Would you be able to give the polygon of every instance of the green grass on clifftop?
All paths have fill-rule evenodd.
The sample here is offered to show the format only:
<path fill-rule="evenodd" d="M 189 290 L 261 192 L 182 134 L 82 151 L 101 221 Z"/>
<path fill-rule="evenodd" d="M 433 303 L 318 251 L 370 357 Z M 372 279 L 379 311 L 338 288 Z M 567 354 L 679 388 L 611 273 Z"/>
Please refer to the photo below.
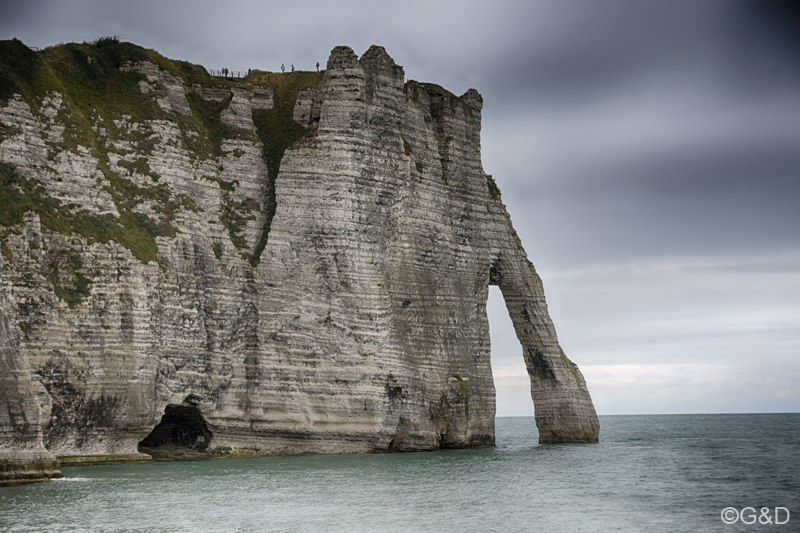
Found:
<path fill-rule="evenodd" d="M 13 94 L 21 92 L 23 87 L 30 84 L 33 80 L 38 67 L 38 55 L 17 39 L 0 41 L 0 101 L 8 100 Z"/>

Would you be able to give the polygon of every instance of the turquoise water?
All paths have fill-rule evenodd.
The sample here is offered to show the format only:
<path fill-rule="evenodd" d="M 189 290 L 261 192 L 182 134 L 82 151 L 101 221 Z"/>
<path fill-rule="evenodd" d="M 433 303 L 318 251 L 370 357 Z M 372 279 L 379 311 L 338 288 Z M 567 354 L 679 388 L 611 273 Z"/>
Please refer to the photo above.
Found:
<path fill-rule="evenodd" d="M 800 414 L 761 414 L 749 415 L 601 416 L 601 443 L 593 445 L 538 445 L 534 418 L 498 418 L 496 448 L 401 454 L 333 456 L 312 455 L 109 466 L 64 468 L 65 480 L 0 489 L 0 531 L 193 532 L 309 532 L 356 531 L 553 532 L 800 531 Z M 784 507 L 791 513 L 786 525 L 724 524 L 720 514 L 725 507 L 771 508 Z M 786 520 L 785 512 L 779 511 L 778 521 Z"/>

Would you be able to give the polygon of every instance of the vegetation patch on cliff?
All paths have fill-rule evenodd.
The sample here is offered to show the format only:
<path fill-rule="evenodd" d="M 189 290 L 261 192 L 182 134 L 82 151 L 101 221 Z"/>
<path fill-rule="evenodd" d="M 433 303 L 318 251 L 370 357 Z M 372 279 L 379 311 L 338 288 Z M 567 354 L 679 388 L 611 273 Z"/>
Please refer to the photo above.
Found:
<path fill-rule="evenodd" d="M 491 175 L 486 174 L 487 185 L 491 199 L 498 199 L 502 196 L 499 188 Z"/>
<path fill-rule="evenodd" d="M 424 91 L 427 95 L 432 105 L 440 105 L 445 102 L 453 114 L 460 105 L 466 115 L 473 118 L 473 111 L 472 106 L 463 99 L 437 84 L 426 82 L 421 82 L 414 80 L 409 80 L 404 86 L 404 94 L 416 102 L 420 103 L 419 97 L 420 91 Z"/>
<path fill-rule="evenodd" d="M 16 66 L 13 74 L 14 92 L 21 94 L 34 113 L 40 113 L 53 93 L 61 96 L 55 119 L 66 127 L 59 141 L 49 141 L 51 158 L 65 150 L 76 151 L 78 146 L 87 147 L 99 162 L 99 167 L 108 181 L 104 188 L 112 195 L 120 216 L 94 214 L 65 205 L 50 197 L 38 182 L 20 177 L 8 164 L 2 168 L 3 180 L 11 187 L 3 189 L 3 196 L 19 200 L 15 207 L 5 209 L 5 226 L 18 224 L 24 211 L 33 211 L 39 214 L 43 227 L 54 232 L 79 235 L 91 242 L 115 241 L 127 248 L 139 261 L 148 262 L 156 257 L 157 247 L 154 238 L 159 235 L 173 236 L 176 230 L 171 224 L 177 207 L 194 208 L 189 198 L 171 199 L 169 190 L 163 186 L 148 188 L 139 187 L 109 169 L 108 154 L 111 142 L 119 139 L 131 141 L 146 153 L 154 141 L 146 129 L 132 133 L 119 129 L 116 121 L 124 117 L 126 123 L 142 123 L 167 116 L 153 98 L 142 94 L 137 83 L 146 79 L 144 75 L 119 69 L 123 64 L 149 60 L 153 53 L 131 43 L 120 42 L 116 37 L 103 37 L 92 43 L 71 43 L 48 48 L 37 54 L 17 41 L 3 41 L 0 50 L 11 49 L 25 59 L 24 68 Z M 137 172 L 158 181 L 159 175 L 151 171 L 145 157 L 132 162 L 122 161 L 118 164 L 132 173 Z M 146 201 L 153 201 L 154 211 L 160 215 L 157 221 L 133 208 Z"/>
<path fill-rule="evenodd" d="M 70 43 L 49 47 L 40 52 L 33 52 L 18 40 L 0 41 L 0 100 L 6 100 L 14 94 L 20 94 L 35 113 L 40 113 L 48 95 L 59 94 L 63 98 L 56 119 L 66 127 L 61 142 L 50 143 L 53 156 L 62 150 L 73 149 L 80 145 L 104 152 L 108 149 L 105 142 L 98 142 L 99 126 L 107 140 L 127 139 L 131 132 L 120 130 L 114 119 L 124 117 L 127 123 L 145 124 L 149 121 L 168 118 L 168 113 L 157 104 L 157 93 L 143 93 L 138 83 L 147 81 L 146 75 L 131 70 L 130 65 L 148 60 L 188 84 L 216 82 L 202 67 L 181 61 L 173 62 L 154 51 L 111 37 L 102 37 L 91 43 Z M 189 102 L 193 112 L 192 117 L 176 116 L 189 150 L 203 157 L 219 156 L 219 141 L 222 136 L 241 133 L 226 131 L 219 121 L 219 111 L 211 104 L 192 98 L 190 93 Z M 147 139 L 134 139 L 138 145 Z"/>
<path fill-rule="evenodd" d="M 21 133 L 21 130 L 15 127 L 6 125 L 4 124 L 0 124 L 0 143 L 1 143 L 8 138 L 12 137 Z"/>
<path fill-rule="evenodd" d="M 247 222 L 255 219 L 254 213 L 257 208 L 254 200 L 248 198 L 242 201 L 238 201 L 231 199 L 228 193 L 223 193 L 224 200 L 220 208 L 220 220 L 228 231 L 231 241 L 236 248 L 240 249 L 244 249 L 248 248 L 243 233 L 246 227 Z M 249 260 L 249 255 L 245 257 Z"/>
<path fill-rule="evenodd" d="M 219 211 L 219 220 L 228 231 L 231 242 L 238 250 L 245 250 L 249 248 L 245 239 L 244 233 L 248 222 L 255 219 L 258 207 L 254 199 L 248 198 L 237 200 L 233 194 L 239 184 L 238 180 L 229 181 L 216 177 L 204 175 L 203 178 L 218 184 L 222 197 L 222 201 Z M 217 259 L 221 259 L 222 249 L 217 242 L 214 246 L 214 252 Z M 247 260 L 251 257 L 247 252 L 243 252 L 243 258 Z"/>
<path fill-rule="evenodd" d="M 174 195 L 166 185 L 142 187 L 111 170 L 108 153 L 115 150 L 113 141 L 129 141 L 140 154 L 150 154 L 156 141 L 148 124 L 152 120 L 168 118 L 152 95 L 143 94 L 138 84 L 147 78 L 142 74 L 119 68 L 124 65 L 149 60 L 172 73 L 194 81 L 203 80 L 204 69 L 184 62 L 175 65 L 158 54 L 131 43 L 121 42 L 115 37 L 103 37 L 92 43 L 72 43 L 50 47 L 39 53 L 34 52 L 17 40 L 0 42 L 0 98 L 8 98 L 12 94 L 20 94 L 34 113 L 40 114 L 46 105 L 56 105 L 56 121 L 64 125 L 64 134 L 56 141 L 48 140 L 51 158 L 65 150 L 76 151 L 78 146 L 88 148 L 106 179 L 105 189 L 114 201 L 120 216 L 99 215 L 65 205 L 49 196 L 39 182 L 22 178 L 11 165 L 4 164 L 0 169 L 3 185 L 0 210 L 0 223 L 7 228 L 22 223 L 22 213 L 30 210 L 39 214 L 43 228 L 54 232 L 79 235 L 91 242 L 117 242 L 129 250 L 136 258 L 145 263 L 155 258 L 158 251 L 155 238 L 159 236 L 173 237 L 177 230 L 172 223 L 178 209 L 198 210 L 192 200 L 184 195 Z M 119 160 L 117 166 L 159 182 L 160 176 L 151 170 L 146 157 L 139 157 L 133 161 Z M 218 138 L 204 133 L 202 137 L 218 152 Z M 9 128 L 3 128 L 2 136 L 14 134 Z M 129 132 L 128 124 L 139 124 L 138 128 Z M 147 208 L 149 214 L 141 212 L 140 205 Z M 205 115 L 196 120 L 202 123 Z"/>
<path fill-rule="evenodd" d="M 49 280 L 53 286 L 55 295 L 66 303 L 70 308 L 74 308 L 90 295 L 90 286 L 92 281 L 81 272 L 83 265 L 82 260 L 78 254 L 67 250 L 58 250 L 51 259 L 49 263 Z"/>
<path fill-rule="evenodd" d="M 259 239 L 250 253 L 243 254 L 253 266 L 257 265 L 267 242 L 275 207 L 274 185 L 285 150 L 299 140 L 314 133 L 293 121 L 293 110 L 299 91 L 319 84 L 324 73 L 299 71 L 288 73 L 255 72 L 247 78 L 233 81 L 214 78 L 201 66 L 168 59 L 154 51 L 111 37 L 102 37 L 91 43 L 70 43 L 53 46 L 36 53 L 18 40 L 0 41 L 0 101 L 19 93 L 44 124 L 50 121 L 44 112 L 48 106 L 55 107 L 55 121 L 64 125 L 63 135 L 46 138 L 51 159 L 64 151 L 79 152 L 78 147 L 88 148 L 106 180 L 104 187 L 112 196 L 120 217 L 95 215 L 63 205 L 52 199 L 37 207 L 27 209 L 38 212 L 49 229 L 76 233 L 98 242 L 118 241 L 144 263 L 157 256 L 156 236 L 174 236 L 176 229 L 172 224 L 176 208 L 196 209 L 188 197 L 174 197 L 166 186 L 143 187 L 113 171 L 107 154 L 112 151 L 122 154 L 129 153 L 114 146 L 128 141 L 140 157 L 131 161 L 123 160 L 116 163 L 131 175 L 138 174 L 158 182 L 161 177 L 150 169 L 146 155 L 150 155 L 158 140 L 150 125 L 157 120 L 171 120 L 179 126 L 183 145 L 192 156 L 202 159 L 221 159 L 223 141 L 229 139 L 257 140 L 252 132 L 227 125 L 220 118 L 233 97 L 206 100 L 201 95 L 204 87 L 215 89 L 269 87 L 273 90 L 274 108 L 254 111 L 253 117 L 269 176 L 267 199 L 263 209 L 264 221 Z M 170 113 L 159 105 L 158 98 L 167 94 L 158 88 L 143 92 L 142 88 L 152 83 L 134 65 L 147 60 L 194 89 L 186 94 L 191 114 Z M 237 249 L 246 249 L 243 232 L 247 222 L 256 216 L 257 206 L 253 200 L 235 200 L 227 189 L 228 182 L 219 181 L 225 199 L 219 215 Z M 36 199 L 49 197 L 32 182 L 25 180 L 23 189 L 17 188 L 3 193 L 12 196 L 18 193 Z M 3 127 L 0 136 L 7 137 L 18 134 L 13 128 Z"/>
<path fill-rule="evenodd" d="M 5 261 L 10 263 L 13 262 L 13 253 L 5 241 L 2 234 L 0 234 L 0 252 Z"/>
<path fill-rule="evenodd" d="M 182 194 L 172 199 L 169 189 L 163 185 L 147 188 L 142 188 L 106 169 L 110 185 L 105 188 L 111 193 L 120 214 L 119 218 L 109 214 L 101 215 L 77 209 L 49 196 L 41 182 L 21 176 L 12 164 L 0 163 L 0 239 L 4 239 L 14 226 L 21 225 L 25 212 L 33 212 L 38 214 L 43 228 L 54 233 L 79 235 L 90 243 L 115 241 L 129 250 L 136 258 L 145 263 L 155 258 L 157 253 L 155 238 L 160 235 L 175 236 L 176 228 L 171 224 L 178 209 L 197 210 L 191 199 Z M 156 221 L 143 213 L 133 211 L 134 207 L 147 199 L 153 202 L 153 210 L 161 216 Z"/>
<path fill-rule="evenodd" d="M 156 182 L 160 180 L 160 175 L 152 171 L 149 166 L 147 158 L 141 157 L 134 161 L 118 160 L 117 165 L 128 170 L 132 174 L 137 173 L 143 176 L 148 176 Z"/>
<path fill-rule="evenodd" d="M 277 177 L 285 150 L 302 138 L 310 135 L 310 131 L 293 120 L 293 112 L 299 91 L 308 88 L 316 87 L 322 79 L 323 74 L 318 72 L 296 71 L 289 73 L 258 73 L 253 82 L 259 85 L 272 88 L 274 106 L 270 109 L 259 109 L 253 111 L 253 118 L 257 131 L 258 136 L 263 145 L 264 157 L 271 181 Z"/>
<path fill-rule="evenodd" d="M 183 194 L 173 196 L 171 189 L 163 184 L 147 187 L 142 187 L 110 170 L 105 162 L 101 160 L 100 167 L 109 183 L 104 188 L 111 196 L 120 215 L 118 221 L 121 231 L 117 232 L 115 240 L 130 250 L 136 258 L 145 263 L 156 258 L 158 250 L 155 238 L 159 236 L 174 237 L 178 230 L 173 224 L 176 212 L 181 209 L 197 212 L 199 211 L 191 198 Z M 135 210 L 139 205 L 146 203 L 156 217 L 155 220 L 145 213 Z"/>
<path fill-rule="evenodd" d="M 466 397 L 468 392 L 468 382 L 469 382 L 468 378 L 463 378 L 459 375 L 454 375 L 451 377 L 456 380 L 459 392 L 462 397 Z"/>
<path fill-rule="evenodd" d="M 73 149 L 78 145 L 95 147 L 97 127 L 101 125 L 110 139 L 118 139 L 123 134 L 117 128 L 113 119 L 125 116 L 134 122 L 165 118 L 166 114 L 151 97 L 143 95 L 137 83 L 146 79 L 142 74 L 119 69 L 126 62 L 146 61 L 149 57 L 148 51 L 131 43 L 120 42 L 115 38 L 102 38 L 92 43 L 72 43 L 50 47 L 39 53 L 40 59 L 35 75 L 22 87 L 22 95 L 35 112 L 39 112 L 45 95 L 57 93 L 64 98 L 56 120 L 66 125 L 63 141 L 51 147 L 56 152 L 66 149 Z"/>
<path fill-rule="evenodd" d="M 562 360 L 576 379 L 579 377 L 579 372 L 577 366 L 567 357 L 562 349 L 560 349 L 560 354 Z"/>
<path fill-rule="evenodd" d="M 23 88 L 31 82 L 35 75 L 38 65 L 38 58 L 37 53 L 24 45 L 20 40 L 16 39 L 0 41 L 0 101 L 6 101 L 15 94 L 21 92 Z"/>
<path fill-rule="evenodd" d="M 324 74 L 319 72 L 296 71 L 289 73 L 259 73 L 254 79 L 255 83 L 272 88 L 274 106 L 270 109 L 253 110 L 253 120 L 263 147 L 263 157 L 267 166 L 269 179 L 264 217 L 265 221 L 262 227 L 261 235 L 249 258 L 251 266 L 257 266 L 267 243 L 272 220 L 276 211 L 275 183 L 285 151 L 296 142 L 313 134 L 313 130 L 308 130 L 294 121 L 293 112 L 298 93 L 304 89 L 318 86 Z"/>
<path fill-rule="evenodd" d="M 220 101 L 213 100 L 209 101 L 205 100 L 197 93 L 191 92 L 185 95 L 192 111 L 192 116 L 179 118 L 184 146 L 189 153 L 202 159 L 218 159 L 222 154 L 221 143 L 222 139 L 229 137 L 234 130 L 221 121 L 221 113 L 229 104 L 232 96 Z"/>

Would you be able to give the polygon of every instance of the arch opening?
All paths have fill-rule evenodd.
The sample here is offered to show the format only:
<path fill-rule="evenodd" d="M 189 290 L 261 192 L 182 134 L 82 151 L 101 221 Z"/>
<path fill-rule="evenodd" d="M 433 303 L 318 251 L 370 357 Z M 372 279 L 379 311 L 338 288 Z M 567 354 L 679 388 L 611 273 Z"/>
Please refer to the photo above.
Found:
<path fill-rule="evenodd" d="M 524 358 L 522 355 L 523 349 L 518 339 L 503 296 L 498 286 L 490 284 L 487 306 L 491 344 L 491 352 L 490 359 L 495 387 L 496 403 L 496 417 L 521 416 L 534 416 L 534 408 L 531 396 L 531 385 Z"/>
<path fill-rule="evenodd" d="M 205 420 L 199 410 L 192 405 L 180 404 L 168 404 L 159 424 L 155 426 L 148 436 L 139 443 L 138 448 L 140 452 L 147 453 L 155 450 L 188 449 L 199 451 L 205 451 L 208 447 L 212 437 L 212 433 L 208 428 Z"/>

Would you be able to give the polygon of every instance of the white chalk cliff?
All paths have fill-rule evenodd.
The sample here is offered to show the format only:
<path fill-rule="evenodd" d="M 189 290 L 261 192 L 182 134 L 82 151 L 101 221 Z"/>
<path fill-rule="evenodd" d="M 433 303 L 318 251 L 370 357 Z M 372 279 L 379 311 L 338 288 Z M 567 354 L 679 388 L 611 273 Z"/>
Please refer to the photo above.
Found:
<path fill-rule="evenodd" d="M 84 462 L 143 458 L 141 452 L 175 445 L 207 454 L 328 453 L 425 450 L 494 444 L 495 399 L 486 308 L 489 284 L 500 287 L 525 354 L 541 442 L 592 442 L 598 439 L 599 423 L 581 371 L 562 353 L 546 305 L 541 280 L 528 259 L 494 183 L 482 168 L 480 146 L 482 97 L 473 89 L 458 97 L 435 85 L 404 81 L 404 71 L 377 45 L 358 58 L 347 46 L 334 48 L 324 73 L 255 73 L 242 81 L 214 80 L 190 65 L 112 41 L 91 45 L 66 45 L 39 52 L 15 52 L 28 63 L 6 69 L 6 94 L 0 93 L 0 164 L 4 203 L 0 214 L 0 484 L 59 476 L 56 459 Z"/>

